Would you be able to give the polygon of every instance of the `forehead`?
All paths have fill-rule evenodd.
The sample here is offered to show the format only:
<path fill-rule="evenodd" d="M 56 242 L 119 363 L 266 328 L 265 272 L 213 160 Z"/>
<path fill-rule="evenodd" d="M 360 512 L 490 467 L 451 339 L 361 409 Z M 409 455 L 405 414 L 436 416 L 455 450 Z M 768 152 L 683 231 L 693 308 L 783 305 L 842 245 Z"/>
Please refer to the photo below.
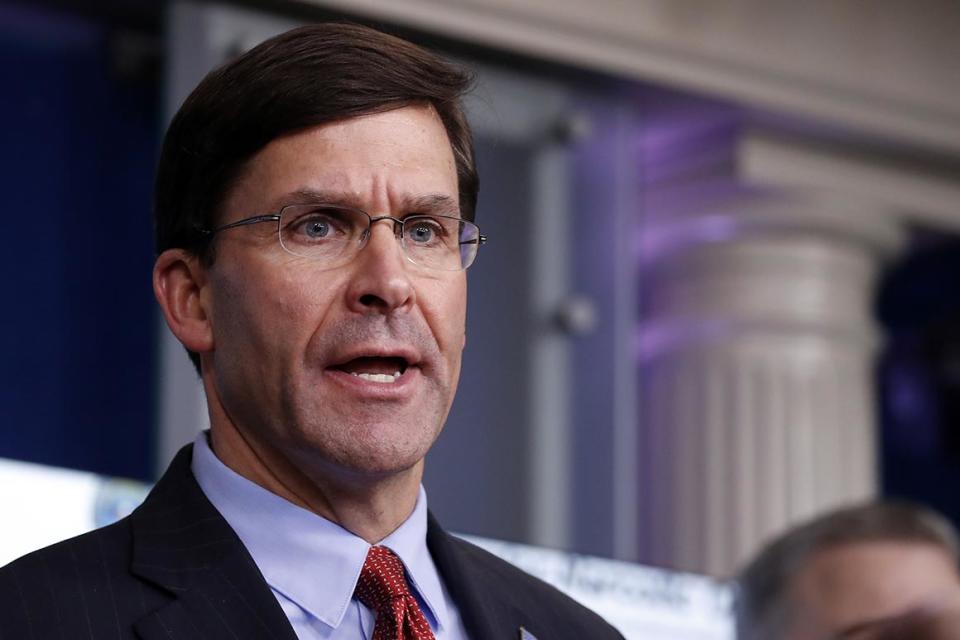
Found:
<path fill-rule="evenodd" d="M 384 112 L 335 121 L 283 136 L 272 141 L 250 159 L 227 198 L 228 210 L 244 209 L 249 214 L 253 208 L 258 212 L 282 206 L 286 197 L 308 191 L 339 194 L 343 204 L 361 207 L 397 207 L 399 203 L 430 195 L 457 201 L 457 177 L 454 156 L 445 128 L 433 107 L 428 105 L 413 105 Z"/>
<path fill-rule="evenodd" d="M 793 582 L 793 595 L 801 601 L 803 611 L 809 609 L 833 631 L 858 624 L 901 614 L 932 603 L 944 596 L 960 593 L 960 578 L 949 554 L 936 545 L 918 542 L 878 541 L 844 544 L 817 551 Z"/>

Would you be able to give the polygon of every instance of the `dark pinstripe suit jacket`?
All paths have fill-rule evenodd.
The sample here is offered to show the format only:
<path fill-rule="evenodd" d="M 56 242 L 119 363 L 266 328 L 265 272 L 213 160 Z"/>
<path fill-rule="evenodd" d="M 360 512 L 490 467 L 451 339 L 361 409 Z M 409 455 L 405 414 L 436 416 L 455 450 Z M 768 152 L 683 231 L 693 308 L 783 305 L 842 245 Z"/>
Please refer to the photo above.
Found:
<path fill-rule="evenodd" d="M 239 538 L 204 496 L 190 471 L 191 445 L 182 449 L 144 503 L 128 517 L 112 525 L 35 552 L 0 569 L 0 640 L 140 639 L 145 640 L 297 640 L 290 624 Z M 539 640 L 622 638 L 602 619 L 545 584 L 480 549 L 446 533 L 430 515 L 427 544 L 472 640 L 517 640 L 521 625 Z"/>

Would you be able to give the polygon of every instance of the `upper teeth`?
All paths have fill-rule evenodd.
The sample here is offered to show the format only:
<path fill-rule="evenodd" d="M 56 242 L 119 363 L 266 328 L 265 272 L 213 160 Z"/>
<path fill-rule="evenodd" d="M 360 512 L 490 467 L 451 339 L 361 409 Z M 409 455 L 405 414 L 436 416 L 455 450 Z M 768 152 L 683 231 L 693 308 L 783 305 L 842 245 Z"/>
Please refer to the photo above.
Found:
<path fill-rule="evenodd" d="M 393 383 L 400 377 L 401 373 L 398 371 L 391 374 L 367 373 L 352 373 L 353 376 L 359 377 L 365 380 L 383 383 Z"/>

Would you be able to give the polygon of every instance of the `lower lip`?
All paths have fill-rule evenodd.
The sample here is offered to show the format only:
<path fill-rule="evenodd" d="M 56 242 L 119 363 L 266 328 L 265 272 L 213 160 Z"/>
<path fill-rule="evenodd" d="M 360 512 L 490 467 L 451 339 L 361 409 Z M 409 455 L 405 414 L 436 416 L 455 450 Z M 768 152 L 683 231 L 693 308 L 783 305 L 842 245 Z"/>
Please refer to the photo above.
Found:
<path fill-rule="evenodd" d="M 388 400 L 403 399 L 410 396 L 414 389 L 414 385 L 422 378 L 420 367 L 409 366 L 395 381 L 386 383 L 367 380 L 359 376 L 337 369 L 328 369 L 324 372 L 331 380 L 347 389 L 349 392 L 367 397 Z"/>

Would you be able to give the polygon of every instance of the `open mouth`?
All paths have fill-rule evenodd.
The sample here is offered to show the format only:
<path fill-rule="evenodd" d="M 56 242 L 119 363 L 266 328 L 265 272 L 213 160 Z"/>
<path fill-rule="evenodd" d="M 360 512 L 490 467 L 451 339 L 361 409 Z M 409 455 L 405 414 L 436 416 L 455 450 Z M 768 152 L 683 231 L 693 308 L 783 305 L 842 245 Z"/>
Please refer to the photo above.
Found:
<path fill-rule="evenodd" d="M 333 368 L 364 380 L 379 383 L 395 383 L 406 371 L 408 367 L 407 359 L 400 357 L 369 357 L 365 356 L 356 358 L 344 363 L 337 365 Z"/>

